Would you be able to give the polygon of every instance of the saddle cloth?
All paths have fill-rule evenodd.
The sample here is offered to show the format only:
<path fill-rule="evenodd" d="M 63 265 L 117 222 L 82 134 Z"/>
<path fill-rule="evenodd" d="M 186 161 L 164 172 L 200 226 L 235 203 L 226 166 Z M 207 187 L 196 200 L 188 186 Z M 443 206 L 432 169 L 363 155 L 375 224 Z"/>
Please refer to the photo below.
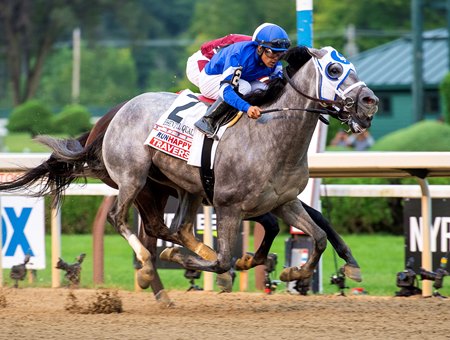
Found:
<path fill-rule="evenodd" d="M 207 109 L 207 105 L 199 100 L 198 96 L 188 89 L 180 93 L 169 108 L 159 119 L 151 131 L 144 144 L 174 157 L 184 160 L 190 165 L 201 167 L 201 158 L 203 143 L 205 136 L 194 127 L 195 122 L 200 119 L 205 113 Z M 211 169 L 214 163 L 214 157 L 218 144 L 218 140 L 214 141 L 211 153 Z M 217 136 L 220 138 L 226 130 L 226 125 L 219 129 Z"/>

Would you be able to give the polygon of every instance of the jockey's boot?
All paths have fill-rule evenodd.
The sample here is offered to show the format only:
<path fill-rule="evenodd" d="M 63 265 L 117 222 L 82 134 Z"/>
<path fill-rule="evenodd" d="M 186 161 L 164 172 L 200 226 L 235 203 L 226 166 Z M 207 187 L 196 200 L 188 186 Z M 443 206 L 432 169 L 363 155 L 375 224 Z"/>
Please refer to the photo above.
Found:
<path fill-rule="evenodd" d="M 214 138 L 217 132 L 218 128 L 217 124 L 218 120 L 230 107 L 223 99 L 219 97 L 207 110 L 204 116 L 194 124 L 201 132 L 205 134 L 207 138 Z"/>

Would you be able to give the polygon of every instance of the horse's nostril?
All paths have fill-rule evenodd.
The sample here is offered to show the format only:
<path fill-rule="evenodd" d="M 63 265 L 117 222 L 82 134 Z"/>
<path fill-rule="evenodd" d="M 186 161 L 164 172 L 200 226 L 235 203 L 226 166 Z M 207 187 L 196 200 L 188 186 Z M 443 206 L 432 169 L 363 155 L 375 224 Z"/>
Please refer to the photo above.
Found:
<path fill-rule="evenodd" d="M 368 96 L 363 98 L 364 103 L 366 103 L 368 105 L 373 106 L 378 105 L 379 100 L 378 99 L 377 97 L 372 96 Z"/>
<path fill-rule="evenodd" d="M 364 103 L 368 105 L 373 105 L 374 100 L 372 99 L 374 98 L 368 97 L 364 97 L 363 100 Z"/>

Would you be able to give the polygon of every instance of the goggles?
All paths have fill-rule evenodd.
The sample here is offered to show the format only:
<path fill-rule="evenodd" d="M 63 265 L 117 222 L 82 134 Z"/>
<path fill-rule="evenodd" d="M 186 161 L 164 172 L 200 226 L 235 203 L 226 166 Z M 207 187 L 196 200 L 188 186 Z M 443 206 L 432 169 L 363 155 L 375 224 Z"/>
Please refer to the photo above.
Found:
<path fill-rule="evenodd" d="M 289 39 L 273 39 L 275 40 L 267 41 L 259 41 L 259 44 L 265 47 L 274 49 L 275 50 L 286 50 L 290 48 L 291 43 Z"/>
<path fill-rule="evenodd" d="M 284 51 L 288 50 L 291 45 L 291 41 L 288 39 L 273 39 L 275 40 L 267 41 L 261 40 L 257 40 L 258 44 L 259 44 L 265 47 L 271 48 L 276 51 Z"/>
<path fill-rule="evenodd" d="M 279 52 L 275 52 L 271 49 L 269 48 L 264 48 L 264 53 L 268 58 L 273 59 L 279 59 L 287 52 L 283 51 Z"/>

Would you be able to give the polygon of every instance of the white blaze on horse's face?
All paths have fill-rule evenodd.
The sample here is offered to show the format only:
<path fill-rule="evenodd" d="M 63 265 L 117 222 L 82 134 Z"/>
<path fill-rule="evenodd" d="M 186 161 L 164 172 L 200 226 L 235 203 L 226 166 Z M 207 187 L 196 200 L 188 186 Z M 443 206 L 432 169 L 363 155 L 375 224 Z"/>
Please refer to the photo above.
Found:
<path fill-rule="evenodd" d="M 336 100 L 338 96 L 343 100 L 345 100 L 348 93 L 356 87 L 365 85 L 364 81 L 355 83 L 343 90 L 339 89 L 352 72 L 356 75 L 356 70 L 353 64 L 346 59 L 345 57 L 332 47 L 324 47 L 323 50 L 329 51 L 321 59 L 313 58 L 316 66 L 316 72 L 318 72 L 317 81 L 317 96 L 322 99 L 332 100 Z"/>

